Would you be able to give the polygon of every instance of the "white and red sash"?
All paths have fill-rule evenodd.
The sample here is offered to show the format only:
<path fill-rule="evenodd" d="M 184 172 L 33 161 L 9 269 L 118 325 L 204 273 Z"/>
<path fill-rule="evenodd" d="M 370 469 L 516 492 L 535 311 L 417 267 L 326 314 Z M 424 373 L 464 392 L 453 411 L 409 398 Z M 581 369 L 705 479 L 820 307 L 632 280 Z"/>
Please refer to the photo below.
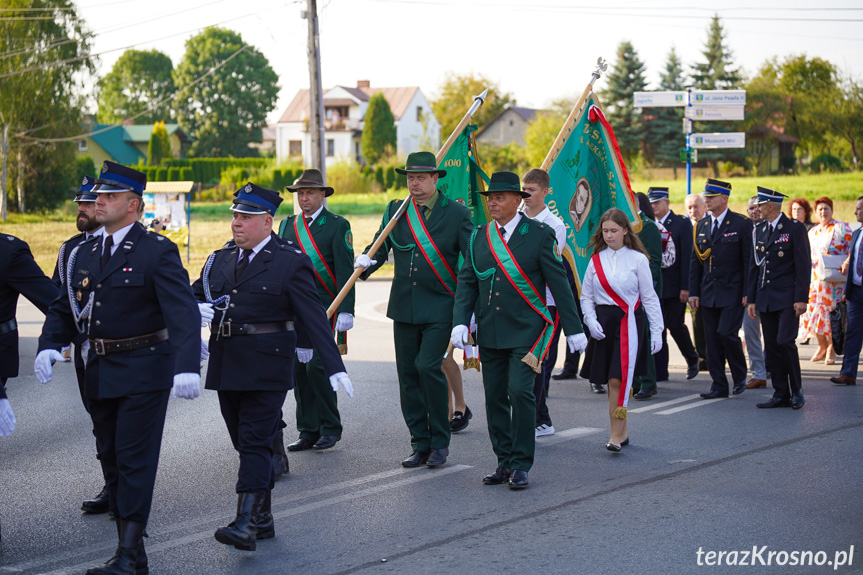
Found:
<path fill-rule="evenodd" d="M 635 317 L 635 311 L 640 304 L 640 299 L 636 298 L 634 302 L 627 302 L 613 289 L 605 273 L 602 263 L 601 252 L 592 256 L 594 267 L 597 273 L 597 277 L 602 288 L 606 293 L 624 312 L 620 327 L 620 342 L 621 372 L 622 378 L 617 405 L 613 416 L 626 420 L 626 410 L 631 390 L 635 366 L 637 360 L 639 340 Z"/>

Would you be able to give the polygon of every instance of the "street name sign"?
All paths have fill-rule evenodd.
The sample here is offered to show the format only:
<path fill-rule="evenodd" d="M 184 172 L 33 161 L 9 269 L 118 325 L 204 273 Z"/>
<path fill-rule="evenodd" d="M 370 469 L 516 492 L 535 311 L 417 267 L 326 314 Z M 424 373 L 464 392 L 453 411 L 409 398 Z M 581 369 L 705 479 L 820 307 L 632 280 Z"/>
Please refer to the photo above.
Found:
<path fill-rule="evenodd" d="M 634 92 L 634 107 L 678 107 L 687 105 L 686 98 L 687 92 L 683 91 L 658 91 L 654 92 Z"/>
<path fill-rule="evenodd" d="M 695 149 L 736 148 L 741 148 L 745 147 L 745 132 L 729 132 L 727 133 L 693 133 L 690 137 L 690 146 Z"/>
<path fill-rule="evenodd" d="M 694 120 L 704 121 L 721 120 L 744 120 L 744 106 L 740 105 L 724 105 L 722 106 L 694 106 L 685 108 L 685 117 Z"/>

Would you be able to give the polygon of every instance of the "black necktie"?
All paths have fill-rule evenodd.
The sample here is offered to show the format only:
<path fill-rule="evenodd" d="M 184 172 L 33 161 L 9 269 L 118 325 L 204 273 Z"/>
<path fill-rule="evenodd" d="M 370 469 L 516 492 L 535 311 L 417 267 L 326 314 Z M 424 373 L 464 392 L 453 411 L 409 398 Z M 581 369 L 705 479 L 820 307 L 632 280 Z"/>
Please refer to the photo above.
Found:
<path fill-rule="evenodd" d="M 499 227 L 502 239 L 506 242 L 506 229 L 503 227 Z"/>
<path fill-rule="evenodd" d="M 714 217 L 713 222 L 713 227 L 711 235 L 711 242 L 715 242 L 716 239 L 718 235 L 719 226 L 718 219 Z"/>
<path fill-rule="evenodd" d="M 311 224 L 313 220 L 312 216 L 307 216 L 304 218 L 306 223 L 310 225 Z"/>
<path fill-rule="evenodd" d="M 235 268 L 235 277 L 238 281 L 249 264 L 249 258 L 248 256 L 249 250 L 241 249 L 239 258 Z"/>
<path fill-rule="evenodd" d="M 858 248 L 857 253 L 855 256 L 855 267 L 857 275 L 863 276 L 863 240 L 858 240 Z"/>
<path fill-rule="evenodd" d="M 107 266 L 107 264 L 111 257 L 111 249 L 113 245 L 113 240 L 112 235 L 107 235 L 104 241 L 103 252 L 101 258 L 101 267 L 103 271 Z"/>

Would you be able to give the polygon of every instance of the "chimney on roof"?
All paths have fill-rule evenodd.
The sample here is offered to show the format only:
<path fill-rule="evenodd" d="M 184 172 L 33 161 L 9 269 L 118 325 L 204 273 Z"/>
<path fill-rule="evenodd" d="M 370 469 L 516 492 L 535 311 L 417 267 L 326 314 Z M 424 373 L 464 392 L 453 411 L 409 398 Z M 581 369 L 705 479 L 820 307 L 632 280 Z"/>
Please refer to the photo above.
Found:
<path fill-rule="evenodd" d="M 366 88 L 370 88 L 370 81 L 368 80 L 358 80 L 357 83 L 357 88 L 359 89 Z"/>

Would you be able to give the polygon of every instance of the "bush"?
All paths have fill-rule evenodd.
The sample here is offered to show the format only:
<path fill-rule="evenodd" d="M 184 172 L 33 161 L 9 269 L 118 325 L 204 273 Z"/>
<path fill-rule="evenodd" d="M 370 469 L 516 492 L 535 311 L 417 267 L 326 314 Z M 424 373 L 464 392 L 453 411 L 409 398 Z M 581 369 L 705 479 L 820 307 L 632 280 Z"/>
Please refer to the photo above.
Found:
<path fill-rule="evenodd" d="M 180 168 L 172 167 L 168 169 L 167 175 L 168 181 L 172 181 L 172 182 L 181 180 L 180 173 Z"/>
<path fill-rule="evenodd" d="M 824 153 L 817 156 L 810 161 L 809 166 L 811 173 L 818 174 L 823 172 L 836 173 L 844 171 L 844 168 L 841 161 L 838 157 L 825 153 Z"/>
<path fill-rule="evenodd" d="M 87 156 L 76 159 L 76 182 L 79 186 L 85 175 L 92 177 L 97 176 L 97 170 L 94 164 L 93 157 Z"/>
<path fill-rule="evenodd" d="M 327 169 L 327 185 L 334 188 L 336 194 L 349 194 L 373 192 L 378 193 L 383 190 L 374 179 L 367 174 L 363 174 L 362 170 L 357 164 L 350 162 L 339 162 L 331 165 Z M 382 174 L 384 170 L 380 170 Z"/>
<path fill-rule="evenodd" d="M 374 177 L 376 181 L 379 185 L 381 189 L 385 189 L 385 180 L 384 169 L 380 166 L 375 169 Z"/>
<path fill-rule="evenodd" d="M 190 167 L 179 167 L 180 173 L 180 181 L 193 181 L 194 175 L 193 169 Z"/>
<path fill-rule="evenodd" d="M 162 182 L 167 181 L 167 174 L 168 170 L 165 168 L 157 168 L 155 171 L 156 175 L 153 181 L 157 181 Z"/>
<path fill-rule="evenodd" d="M 396 182 L 396 174 L 394 166 L 390 166 L 386 168 L 385 175 L 385 189 L 391 189 L 395 186 Z"/>

